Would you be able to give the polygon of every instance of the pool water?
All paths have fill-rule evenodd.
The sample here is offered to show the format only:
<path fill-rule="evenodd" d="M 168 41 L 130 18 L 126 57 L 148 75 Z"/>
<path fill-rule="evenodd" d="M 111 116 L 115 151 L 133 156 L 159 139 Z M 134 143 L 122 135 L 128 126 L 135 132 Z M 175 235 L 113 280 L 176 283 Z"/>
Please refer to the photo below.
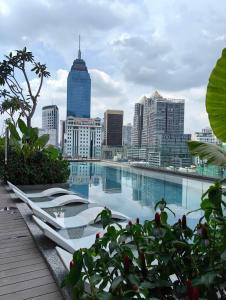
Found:
<path fill-rule="evenodd" d="M 201 196 L 208 188 L 211 184 L 210 182 L 194 179 L 144 170 L 121 166 L 123 167 L 101 162 L 102 163 L 71 163 L 70 167 L 71 173 L 69 181 L 71 190 L 78 193 L 83 197 L 95 201 L 98 205 L 105 206 L 109 208 L 120 212 L 128 216 L 134 221 L 138 216 L 141 222 L 147 219 L 152 219 L 155 213 L 154 206 L 162 197 L 166 200 L 170 207 L 176 214 L 176 219 L 169 212 L 169 221 L 174 222 L 186 212 L 199 208 Z M 194 224 L 201 215 L 201 213 L 195 213 L 188 216 L 190 225 Z"/>

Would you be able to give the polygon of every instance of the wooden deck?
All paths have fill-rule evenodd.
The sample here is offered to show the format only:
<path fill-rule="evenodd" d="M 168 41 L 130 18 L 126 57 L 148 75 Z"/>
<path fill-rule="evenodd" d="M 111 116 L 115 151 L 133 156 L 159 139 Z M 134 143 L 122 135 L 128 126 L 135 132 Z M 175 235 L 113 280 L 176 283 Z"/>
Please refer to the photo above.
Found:
<path fill-rule="evenodd" d="M 55 282 L 53 277 L 48 268 L 41 254 L 37 248 L 29 231 L 19 211 L 7 192 L 4 187 L 0 184 L 0 300 L 20 300 L 25 299 L 48 300 L 58 300 L 63 299 L 58 287 Z M 10 210 L 4 210 L 5 207 L 10 207 Z"/>

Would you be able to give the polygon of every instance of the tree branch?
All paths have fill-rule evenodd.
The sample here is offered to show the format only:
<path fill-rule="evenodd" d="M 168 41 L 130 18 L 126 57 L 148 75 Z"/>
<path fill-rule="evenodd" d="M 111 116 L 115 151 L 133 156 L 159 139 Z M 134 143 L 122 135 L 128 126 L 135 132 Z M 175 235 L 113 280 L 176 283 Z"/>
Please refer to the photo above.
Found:
<path fill-rule="evenodd" d="M 33 95 L 31 89 L 30 83 L 26 73 L 24 61 L 23 62 L 23 66 L 21 70 L 22 70 L 24 76 L 28 89 L 30 96 L 33 102 Z"/>
<path fill-rule="evenodd" d="M 10 90 L 15 96 L 17 99 L 18 96 L 11 87 L 8 81 L 8 77 L 5 81 L 7 83 L 8 87 Z M 13 98 L 13 97 L 12 96 L 12 98 Z"/>
<path fill-rule="evenodd" d="M 42 73 L 41 77 L 40 84 L 36 94 L 35 96 L 36 100 L 39 95 L 43 82 L 44 75 Z"/>

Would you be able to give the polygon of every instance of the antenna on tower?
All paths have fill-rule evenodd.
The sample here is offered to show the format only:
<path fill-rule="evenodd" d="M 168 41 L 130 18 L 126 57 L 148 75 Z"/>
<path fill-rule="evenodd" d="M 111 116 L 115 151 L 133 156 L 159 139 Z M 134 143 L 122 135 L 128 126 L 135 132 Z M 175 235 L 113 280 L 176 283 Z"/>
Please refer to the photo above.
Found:
<path fill-rule="evenodd" d="M 78 59 L 81 59 L 81 55 L 80 44 L 80 34 L 79 36 L 79 46 L 78 55 Z"/>

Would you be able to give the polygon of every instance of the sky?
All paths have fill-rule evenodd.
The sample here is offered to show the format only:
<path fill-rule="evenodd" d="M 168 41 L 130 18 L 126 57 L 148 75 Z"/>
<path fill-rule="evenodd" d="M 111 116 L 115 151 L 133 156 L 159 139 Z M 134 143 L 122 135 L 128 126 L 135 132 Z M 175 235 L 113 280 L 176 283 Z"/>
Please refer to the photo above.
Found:
<path fill-rule="evenodd" d="M 124 123 L 133 122 L 133 115 L 134 105 L 143 95 L 150 96 L 156 89 L 163 97 L 185 99 L 185 133 L 191 133 L 209 125 L 208 117 L 205 111 L 205 96 L 209 75 L 226 44 L 226 0 L 189 0 L 63 0 L 0 0 L 0 61 L 12 50 L 20 49 L 26 46 L 35 56 L 38 61 L 46 64 L 51 75 L 44 83 L 32 125 L 41 127 L 41 108 L 45 105 L 57 104 L 60 111 L 60 119 L 65 119 L 66 111 L 66 85 L 68 72 L 77 56 L 78 46 L 78 35 L 81 34 L 81 45 L 82 57 L 86 62 L 92 81 L 91 116 L 103 118 L 104 110 L 109 109 L 124 109 Z M 3 116 L 0 116 L 0 128 L 2 128 Z"/>

